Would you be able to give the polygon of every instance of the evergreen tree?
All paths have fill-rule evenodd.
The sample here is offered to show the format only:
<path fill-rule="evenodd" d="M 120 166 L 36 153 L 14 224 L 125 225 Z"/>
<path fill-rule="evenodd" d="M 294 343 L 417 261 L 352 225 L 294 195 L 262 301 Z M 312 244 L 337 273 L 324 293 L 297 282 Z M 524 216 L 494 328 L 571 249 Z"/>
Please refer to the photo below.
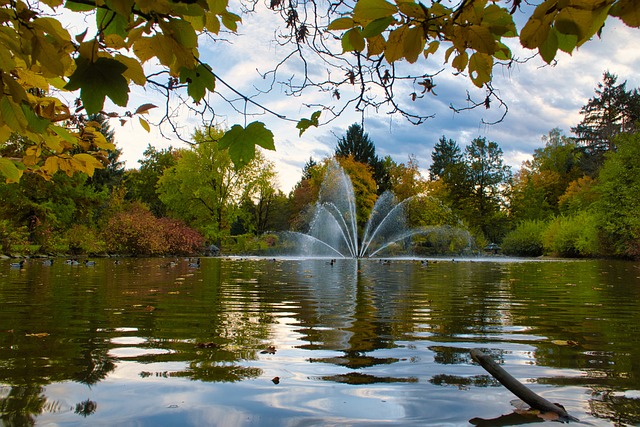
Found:
<path fill-rule="evenodd" d="M 120 184 L 124 178 L 124 163 L 119 160 L 122 150 L 117 148 L 116 149 L 107 151 L 108 155 L 107 160 L 108 162 L 104 169 L 96 169 L 89 182 L 98 190 L 107 187 L 109 191 Z M 96 122 L 100 124 L 100 131 L 108 142 L 115 144 L 114 138 L 116 133 L 111 128 L 106 116 L 102 114 L 89 115 L 88 120 Z"/>
<path fill-rule="evenodd" d="M 452 166 L 461 163 L 463 158 L 461 150 L 457 143 L 453 139 L 448 139 L 443 135 L 435 145 L 431 155 L 432 163 L 429 169 L 429 176 L 430 180 L 434 181 L 438 179 L 447 179 L 447 174 L 452 172 L 451 171 Z"/>
<path fill-rule="evenodd" d="M 577 142 L 581 146 L 581 150 L 585 153 L 583 167 L 589 175 L 595 175 L 604 160 L 604 153 L 616 150 L 614 138 L 617 134 L 630 132 L 634 130 L 640 117 L 640 95 L 637 90 L 626 91 L 626 82 L 617 84 L 617 76 L 606 71 L 603 76 L 603 81 L 598 84 L 595 90 L 595 94 L 580 111 L 584 118 L 577 126 L 572 128 L 572 132 L 577 135 Z"/>
<path fill-rule="evenodd" d="M 347 130 L 346 136 L 341 137 L 335 150 L 335 156 L 344 158 L 352 156 L 354 161 L 368 165 L 371 169 L 377 188 L 377 193 L 380 194 L 388 189 L 390 184 L 389 179 L 384 163 L 376 154 L 375 149 L 375 145 L 370 139 L 368 135 L 358 123 L 353 123 Z"/>

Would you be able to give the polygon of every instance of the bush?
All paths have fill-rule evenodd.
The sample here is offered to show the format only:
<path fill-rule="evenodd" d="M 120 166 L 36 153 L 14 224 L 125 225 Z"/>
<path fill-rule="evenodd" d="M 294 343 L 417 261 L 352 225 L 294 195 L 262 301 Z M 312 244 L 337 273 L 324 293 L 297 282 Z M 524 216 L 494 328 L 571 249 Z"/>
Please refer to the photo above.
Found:
<path fill-rule="evenodd" d="M 117 213 L 110 218 L 104 231 L 104 235 L 109 252 L 124 253 L 135 255 L 161 255 L 168 252 L 169 246 L 164 237 L 163 227 L 150 211 L 140 204 L 133 204 L 129 210 Z"/>
<path fill-rule="evenodd" d="M 569 257 L 590 257 L 598 254 L 598 240 L 597 221 L 595 216 L 585 211 L 570 217 L 561 216 L 554 219 L 549 225 L 543 235 L 545 251 L 558 256 Z"/>
<path fill-rule="evenodd" d="M 104 234 L 108 249 L 110 252 L 140 255 L 194 254 L 203 249 L 204 239 L 201 234 L 187 226 L 181 221 L 165 218 L 157 219 L 143 204 L 133 203 L 128 210 L 119 212 L 109 219 Z"/>
<path fill-rule="evenodd" d="M 528 220 L 521 223 L 513 230 L 506 235 L 502 242 L 501 247 L 502 252 L 507 255 L 536 257 L 543 255 L 544 251 L 543 236 L 547 226 L 545 222 L 536 220 Z"/>
<path fill-rule="evenodd" d="M 100 238 L 95 230 L 83 225 L 73 225 L 66 233 L 66 239 L 68 243 L 68 250 L 73 254 L 95 254 L 104 253 L 107 247 L 106 243 Z"/>
<path fill-rule="evenodd" d="M 203 249 L 205 241 L 203 236 L 195 230 L 189 227 L 183 221 L 166 218 L 162 218 L 157 220 L 160 224 L 165 239 L 168 246 L 168 252 L 174 254 L 187 255 L 197 253 Z"/>
<path fill-rule="evenodd" d="M 15 227 L 11 221 L 5 220 L 0 220 L 0 245 L 3 253 L 8 254 L 15 250 L 15 246 L 28 244 L 29 234 L 26 226 L 19 227 Z"/>

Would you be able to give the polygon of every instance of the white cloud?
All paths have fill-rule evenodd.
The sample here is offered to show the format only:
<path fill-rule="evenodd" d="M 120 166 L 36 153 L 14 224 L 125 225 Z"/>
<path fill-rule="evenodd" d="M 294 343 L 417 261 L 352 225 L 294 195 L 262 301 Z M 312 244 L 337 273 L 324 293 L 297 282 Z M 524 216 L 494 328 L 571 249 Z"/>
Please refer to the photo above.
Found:
<path fill-rule="evenodd" d="M 492 126 L 483 125 L 482 120 L 493 121 L 502 115 L 495 102 L 490 110 L 480 109 L 455 114 L 449 107 L 450 102 L 463 107 L 467 89 L 475 99 L 483 99 L 484 90 L 475 89 L 466 76 L 456 76 L 448 69 L 434 77 L 436 96 L 428 94 L 412 103 L 407 93 L 398 94 L 398 101 L 417 112 L 437 115 L 420 126 L 413 126 L 397 115 L 391 117 L 384 111 L 366 111 L 365 128 L 374 142 L 379 155 L 389 155 L 399 162 L 405 162 L 409 154 L 415 154 L 422 169 L 428 169 L 432 147 L 442 135 L 455 140 L 462 146 L 479 136 L 497 142 L 504 151 L 506 161 L 515 168 L 542 144 L 540 137 L 557 126 L 567 134 L 580 119 L 579 110 L 594 93 L 594 89 L 606 69 L 618 75 L 620 82 L 627 80 L 627 89 L 640 87 L 640 51 L 636 47 L 640 39 L 640 31 L 626 27 L 612 20 L 604 30 L 602 38 L 586 43 L 571 56 L 559 52 L 556 66 L 546 66 L 537 58 L 509 69 L 495 68 L 493 85 L 509 107 L 509 113 L 502 123 Z M 295 120 L 309 116 L 315 108 L 306 108 L 304 104 L 338 103 L 330 94 L 311 88 L 300 97 L 287 97 L 283 88 L 276 85 L 270 93 L 259 93 L 269 88 L 270 80 L 262 78 L 257 71 L 264 72 L 275 66 L 286 51 L 274 41 L 274 31 L 279 22 L 269 10 L 263 10 L 243 18 L 239 36 L 225 35 L 228 41 L 212 42 L 203 39 L 202 60 L 210 64 L 225 81 L 251 99 L 282 115 Z M 331 124 L 319 129 L 310 128 L 300 138 L 293 122 L 280 120 L 247 103 L 248 111 L 263 114 L 247 121 L 262 120 L 274 132 L 277 151 L 266 155 L 276 163 L 281 188 L 288 192 L 298 180 L 304 163 L 312 156 L 317 160 L 332 153 L 337 141 L 336 135 L 343 135 L 350 124 L 361 121 L 361 115 L 349 108 Z M 164 140 L 156 130 L 149 135 L 135 123 L 115 127 L 117 141 L 128 167 L 137 167 L 137 161 L 149 142 L 160 148 L 182 145 L 176 140 Z M 218 97 L 212 98 L 221 124 L 228 126 L 245 120 Z M 132 93 L 132 106 L 146 102 L 163 103 L 163 99 L 153 93 L 137 90 Z M 301 61 L 282 66 L 279 80 L 301 77 Z M 308 69 L 315 78 L 324 80 L 327 68 L 324 63 L 308 62 Z M 194 116 L 184 115 L 178 122 L 187 129 L 198 124 Z M 414 65 L 434 73 L 442 63 L 436 58 L 433 62 Z M 524 57 L 531 53 L 522 50 L 514 40 L 511 47 L 517 56 Z M 162 113 L 160 108 L 149 113 L 151 121 L 158 122 Z M 218 88 L 228 97 L 238 98 L 219 84 Z M 234 105 L 242 110 L 245 103 L 241 100 Z M 348 89 L 342 89 L 344 99 L 348 98 Z"/>

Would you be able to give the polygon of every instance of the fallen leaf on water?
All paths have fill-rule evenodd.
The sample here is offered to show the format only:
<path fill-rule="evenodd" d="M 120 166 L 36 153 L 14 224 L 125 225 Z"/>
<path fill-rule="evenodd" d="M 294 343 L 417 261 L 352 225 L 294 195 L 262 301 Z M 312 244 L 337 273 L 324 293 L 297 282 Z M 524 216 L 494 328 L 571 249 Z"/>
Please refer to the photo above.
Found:
<path fill-rule="evenodd" d="M 42 333 L 29 333 L 25 334 L 25 336 L 30 337 L 35 337 L 40 338 L 44 337 L 49 336 L 49 333 L 44 332 Z"/>
<path fill-rule="evenodd" d="M 271 381 L 275 384 L 277 385 L 278 383 L 279 385 L 280 379 L 277 375 L 276 377 L 274 377 Z"/>

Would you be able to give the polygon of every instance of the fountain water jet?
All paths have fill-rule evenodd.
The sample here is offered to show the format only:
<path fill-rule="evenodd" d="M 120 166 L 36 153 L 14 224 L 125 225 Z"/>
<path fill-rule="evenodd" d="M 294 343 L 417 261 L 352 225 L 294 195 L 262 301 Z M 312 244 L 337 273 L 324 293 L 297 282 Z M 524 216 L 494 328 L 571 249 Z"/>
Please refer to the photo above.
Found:
<path fill-rule="evenodd" d="M 374 256 L 384 249 L 395 243 L 409 239 L 413 235 L 421 233 L 420 229 L 411 229 L 407 228 L 405 208 L 410 199 L 398 203 L 395 196 L 390 192 L 386 192 L 379 197 L 375 204 L 365 227 L 362 239 L 359 238 L 356 211 L 355 195 L 351 179 L 335 161 L 329 164 L 322 184 L 312 220 L 306 233 L 287 232 L 284 238 L 293 240 L 298 252 L 307 256 L 336 256 L 357 258 Z"/>

